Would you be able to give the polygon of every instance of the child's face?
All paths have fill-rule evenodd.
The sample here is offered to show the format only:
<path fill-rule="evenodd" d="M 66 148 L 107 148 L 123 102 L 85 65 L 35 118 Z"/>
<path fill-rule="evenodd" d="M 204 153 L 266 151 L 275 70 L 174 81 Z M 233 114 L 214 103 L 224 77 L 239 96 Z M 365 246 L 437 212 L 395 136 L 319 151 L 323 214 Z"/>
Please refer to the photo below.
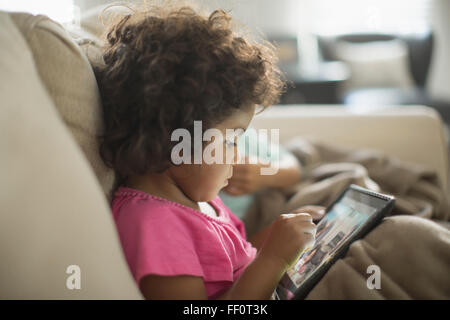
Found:
<path fill-rule="evenodd" d="M 169 169 L 172 176 L 185 195 L 192 200 L 198 202 L 204 202 L 209 201 L 216 197 L 220 190 L 228 184 L 228 179 L 233 175 L 233 165 L 238 161 L 239 157 L 237 146 L 237 137 L 232 141 L 226 140 L 226 129 L 242 129 L 242 133 L 247 129 L 254 115 L 255 110 L 255 106 L 251 106 L 243 110 L 237 111 L 232 115 L 214 127 L 222 133 L 224 140 L 216 143 L 220 143 L 216 147 L 222 147 L 223 162 L 219 164 L 217 163 L 207 164 L 202 158 L 202 164 L 184 164 L 172 167 Z M 225 154 L 230 154 L 229 158 L 234 161 L 225 161 Z M 204 148 L 209 144 L 215 141 L 211 141 Z"/>

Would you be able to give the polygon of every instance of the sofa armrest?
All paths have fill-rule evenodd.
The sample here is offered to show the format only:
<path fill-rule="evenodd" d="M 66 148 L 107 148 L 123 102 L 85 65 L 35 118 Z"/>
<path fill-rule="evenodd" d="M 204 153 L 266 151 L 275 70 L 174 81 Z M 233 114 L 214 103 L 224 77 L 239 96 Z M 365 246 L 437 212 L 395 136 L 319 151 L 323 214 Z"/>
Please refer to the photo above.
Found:
<path fill-rule="evenodd" d="M 448 154 L 446 133 L 439 114 L 433 109 L 423 106 L 395 106 L 380 109 L 365 113 L 357 112 L 357 109 L 349 109 L 341 105 L 290 105 L 286 106 L 273 106 L 255 117 L 252 124 L 256 128 L 280 129 L 280 144 L 295 136 L 313 137 L 324 142 L 350 148 L 364 147 L 377 149 L 404 160 L 426 165 L 436 169 L 446 191 L 448 191 Z"/>

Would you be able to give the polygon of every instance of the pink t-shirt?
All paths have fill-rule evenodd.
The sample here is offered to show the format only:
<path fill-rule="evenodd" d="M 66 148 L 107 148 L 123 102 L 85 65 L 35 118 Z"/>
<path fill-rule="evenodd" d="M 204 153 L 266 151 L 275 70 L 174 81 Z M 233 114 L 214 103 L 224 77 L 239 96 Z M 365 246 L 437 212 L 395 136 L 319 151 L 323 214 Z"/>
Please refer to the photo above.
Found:
<path fill-rule="evenodd" d="M 212 217 L 189 207 L 135 189 L 124 187 L 119 187 L 114 196 L 112 203 L 112 211 L 122 245 L 127 261 L 135 280 L 138 284 L 142 277 L 149 274 L 153 274 L 169 276 L 180 275 L 202 276 L 209 299 L 214 299 L 230 287 L 256 255 L 256 249 L 246 239 L 243 222 L 238 218 L 226 207 L 218 196 L 208 203 L 218 212 L 218 217 Z"/>

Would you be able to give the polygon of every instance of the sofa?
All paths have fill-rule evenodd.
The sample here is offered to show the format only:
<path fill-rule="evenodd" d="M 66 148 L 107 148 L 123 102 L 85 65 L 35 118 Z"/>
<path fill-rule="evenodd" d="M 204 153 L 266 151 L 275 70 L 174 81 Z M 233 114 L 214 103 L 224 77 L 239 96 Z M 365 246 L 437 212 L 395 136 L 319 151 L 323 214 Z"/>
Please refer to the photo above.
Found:
<path fill-rule="evenodd" d="M 0 198 L 0 299 L 142 299 L 125 260 L 109 207 L 109 202 L 114 186 L 114 173 L 102 163 L 97 151 L 97 137 L 102 131 L 99 94 L 92 67 L 98 57 L 95 29 L 70 30 L 45 17 L 19 13 L 0 12 L 0 95 L 2 100 L 0 110 L 0 176 L 2 180 Z M 436 112 L 424 106 L 383 107 L 368 113 L 359 113 L 356 108 L 351 110 L 339 105 L 293 105 L 289 106 L 273 106 L 254 119 L 253 125 L 258 128 L 279 128 L 281 143 L 296 135 L 311 136 L 336 145 L 375 148 L 405 160 L 427 165 L 436 171 L 448 191 L 448 167 L 446 134 L 440 118 Z M 80 287 L 74 288 L 67 284 L 73 272 L 72 266 L 79 267 Z"/>

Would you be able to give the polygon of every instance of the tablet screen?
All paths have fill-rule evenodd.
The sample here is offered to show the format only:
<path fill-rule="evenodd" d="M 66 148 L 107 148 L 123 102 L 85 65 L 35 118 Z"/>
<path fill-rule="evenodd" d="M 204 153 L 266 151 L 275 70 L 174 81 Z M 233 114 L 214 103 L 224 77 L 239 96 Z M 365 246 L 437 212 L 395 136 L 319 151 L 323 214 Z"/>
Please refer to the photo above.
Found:
<path fill-rule="evenodd" d="M 381 210 L 388 202 L 371 196 L 352 189 L 348 189 L 338 202 L 335 203 L 317 225 L 316 238 L 314 247 L 308 251 L 305 251 L 294 266 L 288 270 L 280 282 L 277 291 L 280 299 L 292 299 L 298 288 L 322 266 L 332 259 L 337 252 L 351 240 L 353 236 Z"/>

